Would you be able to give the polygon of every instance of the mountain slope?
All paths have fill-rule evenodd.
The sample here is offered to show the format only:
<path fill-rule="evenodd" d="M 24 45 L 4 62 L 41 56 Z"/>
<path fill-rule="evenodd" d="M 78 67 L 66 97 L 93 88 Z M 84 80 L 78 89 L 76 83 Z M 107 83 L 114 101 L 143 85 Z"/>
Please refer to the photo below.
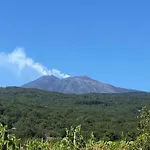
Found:
<path fill-rule="evenodd" d="M 42 76 L 42 77 L 34 81 L 28 83 L 22 86 L 22 87 L 27 88 L 35 88 L 49 91 L 53 91 L 63 93 L 72 93 L 76 94 L 93 93 L 120 93 L 133 92 L 134 90 L 127 89 L 116 87 L 115 86 L 104 83 L 102 83 L 98 81 L 92 79 L 86 76 L 81 76 L 69 77 L 64 79 L 60 79 L 54 76 Z"/>

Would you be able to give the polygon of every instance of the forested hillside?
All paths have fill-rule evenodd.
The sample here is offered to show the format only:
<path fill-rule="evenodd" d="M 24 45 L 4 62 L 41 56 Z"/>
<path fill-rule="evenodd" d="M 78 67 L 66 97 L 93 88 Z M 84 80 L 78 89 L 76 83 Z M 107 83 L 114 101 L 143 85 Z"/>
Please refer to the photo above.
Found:
<path fill-rule="evenodd" d="M 4 125 L 8 125 L 9 129 L 16 128 L 11 132 L 14 132 L 16 136 L 23 139 L 33 137 L 39 138 L 52 137 L 57 137 L 57 138 L 65 136 L 65 128 L 69 128 L 72 126 L 74 127 L 78 125 L 82 125 L 82 134 L 88 139 L 92 130 L 97 140 L 101 139 L 114 141 L 122 139 L 122 136 L 129 140 L 134 140 L 137 134 L 137 130 L 138 120 L 136 116 L 139 114 L 138 110 L 140 110 L 143 106 L 147 106 L 147 108 L 150 108 L 150 94 L 146 93 L 107 94 L 98 94 L 76 95 L 71 95 L 48 92 L 40 90 L 19 88 L 13 87 L 7 88 L 0 88 L 0 122 Z"/>

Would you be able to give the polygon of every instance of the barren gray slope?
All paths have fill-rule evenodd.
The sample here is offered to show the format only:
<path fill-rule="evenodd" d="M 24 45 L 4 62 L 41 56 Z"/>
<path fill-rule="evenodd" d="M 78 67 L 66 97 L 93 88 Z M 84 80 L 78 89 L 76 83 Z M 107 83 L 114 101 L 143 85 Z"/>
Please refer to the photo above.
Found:
<path fill-rule="evenodd" d="M 58 92 L 63 93 L 72 93 L 76 94 L 93 93 L 120 93 L 133 92 L 133 90 L 126 89 L 117 87 L 104 83 L 102 83 L 98 81 L 92 79 L 86 76 L 81 76 L 71 77 L 63 79 L 60 79 L 54 76 L 44 76 L 36 80 L 26 84 L 21 87 L 30 88 L 35 88 L 45 90 Z"/>

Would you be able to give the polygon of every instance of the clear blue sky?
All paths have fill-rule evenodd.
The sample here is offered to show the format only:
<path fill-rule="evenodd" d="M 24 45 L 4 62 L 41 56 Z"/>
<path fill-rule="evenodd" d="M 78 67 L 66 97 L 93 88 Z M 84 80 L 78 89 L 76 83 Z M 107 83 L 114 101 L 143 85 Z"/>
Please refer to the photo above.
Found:
<path fill-rule="evenodd" d="M 150 91 L 150 9 L 150 1 L 132 0 L 107 0 L 103 1 L 97 0 L 57 0 L 53 1 L 49 0 L 4 0 L 0 2 L 0 52 L 2 52 L 6 55 L 12 52 L 16 47 L 23 47 L 27 57 L 31 58 L 36 62 L 38 62 L 50 69 L 54 68 L 72 76 L 85 74 L 97 80 L 118 86 L 127 88 L 131 88 Z M 6 69 L 3 61 L 3 67 L 0 68 L 0 86 L 11 85 L 20 85 L 27 81 L 36 77 L 32 76 L 32 71 L 29 70 L 28 77 L 24 76 L 13 74 L 11 69 Z M 22 78 L 19 81 L 18 78 Z"/>

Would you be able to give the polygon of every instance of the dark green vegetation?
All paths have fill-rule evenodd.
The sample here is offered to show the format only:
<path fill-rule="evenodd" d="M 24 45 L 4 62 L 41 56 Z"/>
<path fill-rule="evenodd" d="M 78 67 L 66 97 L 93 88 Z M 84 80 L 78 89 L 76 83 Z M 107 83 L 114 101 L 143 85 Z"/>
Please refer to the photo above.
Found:
<path fill-rule="evenodd" d="M 107 94 L 98 94 L 76 95 L 71 95 L 55 93 L 48 92 L 39 90 L 10 87 L 11 88 L 0 88 L 0 121 L 3 125 L 7 124 L 9 128 L 17 128 L 13 131 L 17 137 L 23 138 L 27 138 L 34 137 L 39 138 L 48 136 L 55 137 L 61 137 L 65 136 L 65 128 L 70 128 L 70 125 L 74 127 L 78 125 L 82 125 L 82 133 L 85 137 L 89 138 L 90 133 L 93 131 L 97 139 L 114 140 L 119 140 L 123 138 L 125 139 L 132 140 L 137 136 L 137 128 L 138 120 L 136 116 L 138 116 L 138 110 L 145 106 L 150 109 L 150 94 L 146 93 Z"/>
<path fill-rule="evenodd" d="M 66 134 L 64 138 L 61 138 L 57 141 L 53 140 L 56 138 L 48 137 L 45 140 L 41 139 L 33 139 L 33 138 L 22 141 L 21 139 L 17 139 L 15 135 L 10 133 L 10 131 L 7 126 L 4 126 L 0 124 L 0 149 L 5 150 L 149 150 L 150 148 L 150 110 L 146 109 L 146 106 L 139 111 L 140 113 L 138 117 L 140 120 L 139 119 L 138 135 L 135 139 L 136 140 L 127 140 L 127 139 L 115 141 L 106 141 L 100 140 L 96 142 L 94 135 L 92 131 L 90 138 L 88 140 L 84 138 L 84 137 L 81 132 L 81 127 L 80 125 L 76 127 L 72 127 L 68 130 L 67 128 L 66 130 Z"/>

